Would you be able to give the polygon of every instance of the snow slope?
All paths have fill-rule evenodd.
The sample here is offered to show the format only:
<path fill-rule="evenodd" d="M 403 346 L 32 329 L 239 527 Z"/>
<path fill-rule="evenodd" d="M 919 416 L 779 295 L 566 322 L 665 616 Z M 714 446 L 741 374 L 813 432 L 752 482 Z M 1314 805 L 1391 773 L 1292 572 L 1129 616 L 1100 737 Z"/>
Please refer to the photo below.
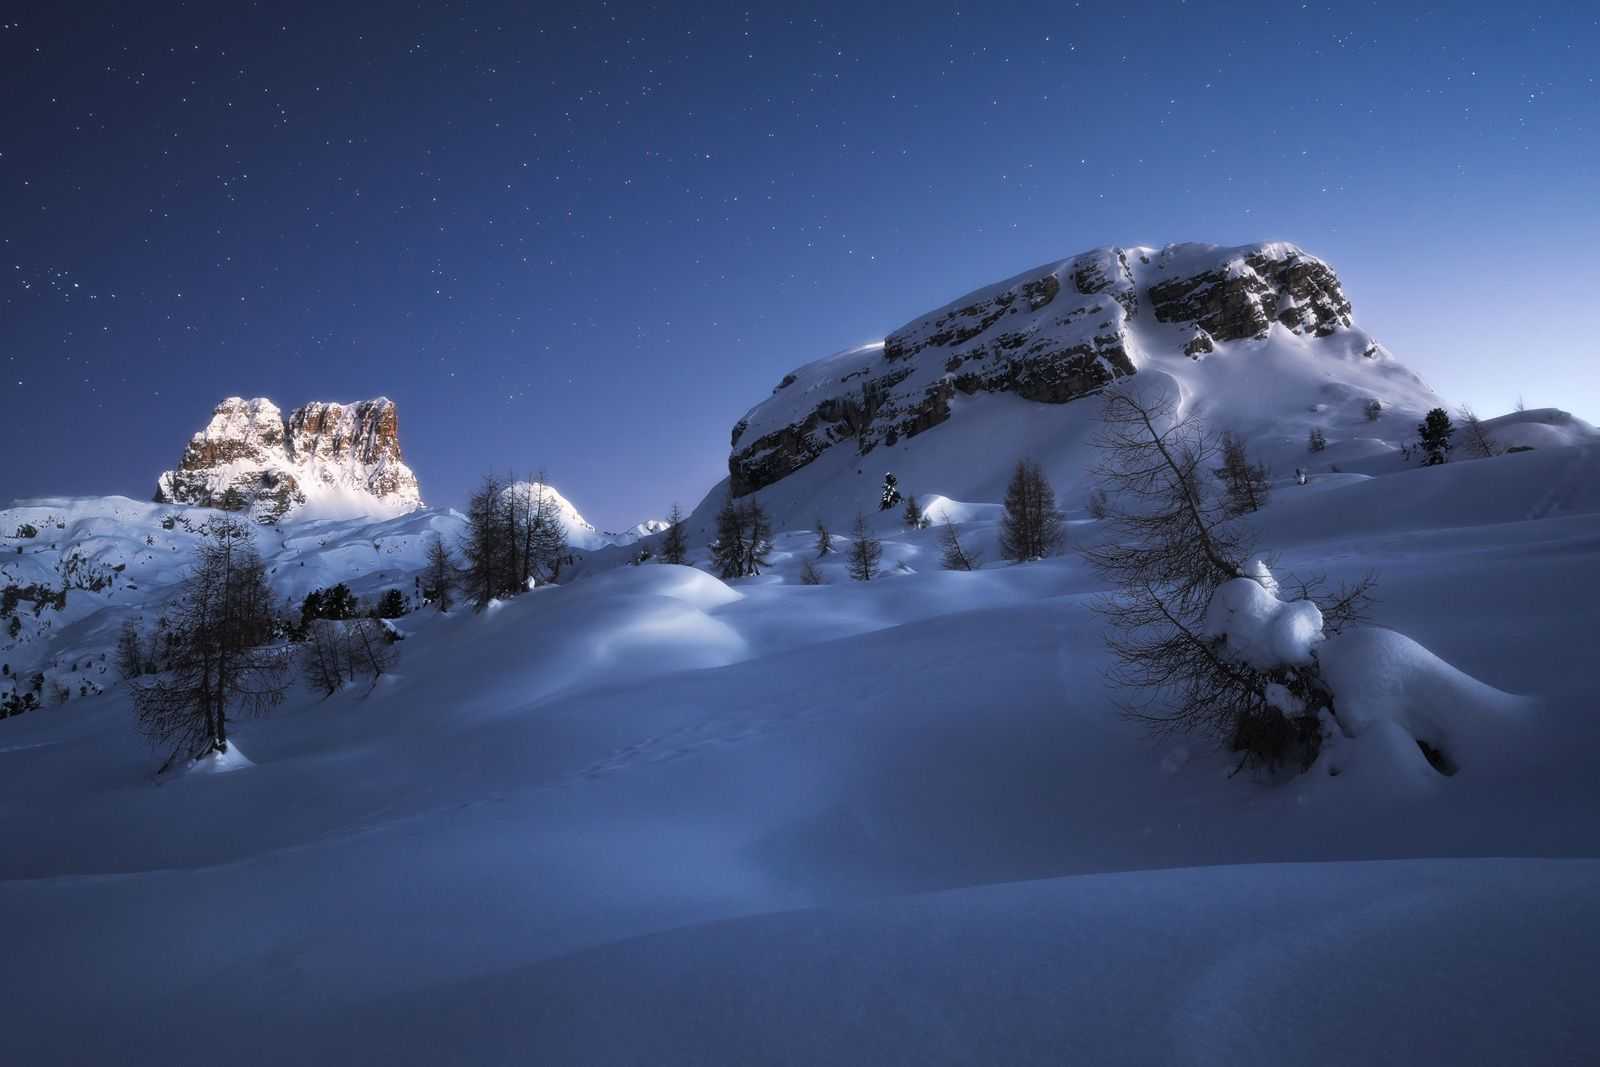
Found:
<path fill-rule="evenodd" d="M 193 1033 L 196 997 L 232 1062 L 539 1063 L 1569 1063 L 1600 1044 L 1600 781 L 1591 770 L 1600 735 L 1586 663 L 1600 570 L 1600 449 L 1581 444 L 1377 476 L 1317 473 L 1307 487 L 1284 486 L 1252 523 L 1278 574 L 1378 575 L 1373 625 L 1327 643 L 1335 672 L 1355 664 L 1354 731 L 1312 773 L 1284 781 L 1237 775 L 1226 755 L 1181 738 L 1159 742 L 1112 710 L 1095 578 L 1073 554 L 1025 566 L 996 565 L 993 496 L 944 502 L 991 565 L 970 574 L 938 570 L 936 530 L 903 531 L 892 514 L 871 516 L 886 544 L 880 581 L 849 583 L 841 554 L 822 561 L 824 586 L 796 583 L 813 538 L 790 525 L 763 576 L 726 584 L 690 567 L 625 567 L 528 594 L 483 613 L 411 614 L 393 675 L 322 701 L 299 691 L 279 713 L 234 728 L 250 767 L 156 784 L 120 691 L 0 722 L 0 996 L 8 1008 L 0 1048 L 6 1062 L 211 1062 L 217 1045 Z M 1439 774 L 1412 739 L 1441 729 L 1458 765 Z M 1102 535 L 1097 523 L 1075 516 L 1068 537 L 1080 545 Z"/>

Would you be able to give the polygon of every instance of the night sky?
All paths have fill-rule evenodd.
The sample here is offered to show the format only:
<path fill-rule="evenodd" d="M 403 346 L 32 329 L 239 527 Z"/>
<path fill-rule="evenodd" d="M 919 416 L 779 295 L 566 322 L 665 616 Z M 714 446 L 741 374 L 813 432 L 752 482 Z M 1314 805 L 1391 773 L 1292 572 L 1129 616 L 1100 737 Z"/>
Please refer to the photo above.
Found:
<path fill-rule="evenodd" d="M 1293 240 L 1335 265 L 1364 325 L 1448 398 L 1497 415 L 1522 397 L 1600 421 L 1600 330 L 1592 323 L 1600 268 L 1600 4 L 1201 3 L 868 4 L 833 6 L 507 4 L 325 5 L 8 5 L 0 20 L 0 386 L 0 497 L 116 492 L 143 498 L 224 395 L 269 395 L 283 407 L 388 394 L 399 403 L 402 443 L 430 503 L 455 505 L 484 469 L 543 469 L 594 523 L 613 529 L 696 501 L 724 473 L 730 426 L 792 367 L 884 333 L 972 288 L 1097 245 Z"/>

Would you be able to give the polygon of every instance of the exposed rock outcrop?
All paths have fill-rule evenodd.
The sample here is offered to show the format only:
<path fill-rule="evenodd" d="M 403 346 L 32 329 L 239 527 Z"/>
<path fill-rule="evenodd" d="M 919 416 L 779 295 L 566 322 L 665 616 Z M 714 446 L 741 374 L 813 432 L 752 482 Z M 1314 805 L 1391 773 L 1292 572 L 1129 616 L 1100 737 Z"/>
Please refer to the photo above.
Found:
<path fill-rule="evenodd" d="M 396 405 L 386 397 L 346 404 L 315 402 L 294 410 L 285 421 L 278 407 L 266 398 L 246 399 L 235 397 L 220 402 L 207 426 L 192 437 L 177 468 L 159 476 L 156 501 L 246 510 L 265 521 L 279 520 L 309 503 L 319 505 L 316 512 L 397 514 L 422 505 L 417 480 L 401 456 Z"/>
<path fill-rule="evenodd" d="M 1292 245 L 1273 243 L 1233 248 L 1188 244 L 1163 248 L 1099 249 L 1028 272 L 966 296 L 891 333 L 881 345 L 869 345 L 807 365 L 785 376 L 770 398 L 750 411 L 733 429 L 729 465 L 732 491 L 740 496 L 776 482 L 846 441 L 862 454 L 924 432 L 950 419 L 955 398 L 982 393 L 1011 393 L 1031 401 L 1059 405 L 1098 391 L 1117 378 L 1135 373 L 1143 358 L 1168 354 L 1198 358 L 1229 343 L 1266 337 L 1274 324 L 1297 334 L 1322 338 L 1351 325 L 1351 306 L 1330 267 Z"/>

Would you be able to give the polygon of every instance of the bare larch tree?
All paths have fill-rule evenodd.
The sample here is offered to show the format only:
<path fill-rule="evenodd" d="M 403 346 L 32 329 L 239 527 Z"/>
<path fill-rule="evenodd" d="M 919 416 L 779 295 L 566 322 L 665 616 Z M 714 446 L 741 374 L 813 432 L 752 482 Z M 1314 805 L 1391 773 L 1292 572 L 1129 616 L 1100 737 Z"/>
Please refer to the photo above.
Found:
<path fill-rule="evenodd" d="M 227 752 L 229 712 L 259 713 L 279 703 L 288 684 L 286 649 L 271 645 L 274 620 L 264 566 L 246 522 L 218 517 L 207 524 L 194 569 L 186 579 L 179 600 L 167 623 L 166 670 L 132 686 L 138 729 L 154 744 L 175 746 L 163 769 L 183 752 L 195 758 L 209 751 Z"/>

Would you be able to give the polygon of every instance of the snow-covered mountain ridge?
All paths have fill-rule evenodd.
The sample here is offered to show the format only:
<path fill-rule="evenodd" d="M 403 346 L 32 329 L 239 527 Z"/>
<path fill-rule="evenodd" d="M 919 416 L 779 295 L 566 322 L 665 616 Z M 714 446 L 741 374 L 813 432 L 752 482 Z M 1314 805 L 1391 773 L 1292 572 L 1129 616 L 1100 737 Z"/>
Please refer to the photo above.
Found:
<path fill-rule="evenodd" d="M 1387 363 L 1388 352 L 1353 324 L 1351 305 L 1332 267 L 1290 243 L 1270 242 L 1227 248 L 1202 244 L 1096 249 L 1028 271 L 968 294 L 893 331 L 883 342 L 852 349 L 796 369 L 734 426 L 729 464 L 731 490 L 739 496 L 775 483 L 847 441 L 859 456 L 919 435 L 950 420 L 964 397 L 1003 393 L 1046 404 L 1062 404 L 1096 392 L 1115 379 L 1180 359 L 1250 359 L 1250 349 L 1279 337 L 1301 341 L 1309 355 Z"/>
<path fill-rule="evenodd" d="M 423 505 L 417 480 L 401 455 L 396 404 L 385 397 L 345 404 L 314 402 L 293 410 L 286 420 L 271 399 L 230 397 L 217 405 L 208 424 L 190 439 L 178 467 L 158 477 L 156 502 L 210 507 L 229 505 L 251 511 L 256 517 L 276 521 L 298 512 L 316 518 L 400 515 Z"/>

